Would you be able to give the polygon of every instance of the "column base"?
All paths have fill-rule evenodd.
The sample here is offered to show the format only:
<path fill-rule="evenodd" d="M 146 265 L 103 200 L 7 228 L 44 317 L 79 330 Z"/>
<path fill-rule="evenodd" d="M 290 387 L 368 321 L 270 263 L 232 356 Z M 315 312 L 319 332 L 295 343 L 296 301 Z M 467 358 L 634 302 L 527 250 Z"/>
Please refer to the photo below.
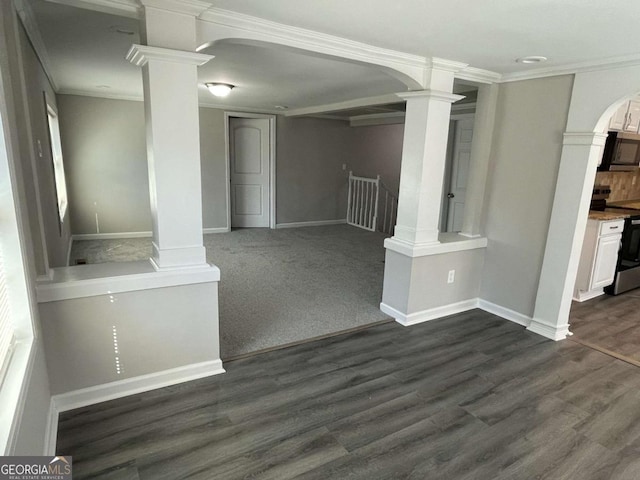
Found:
<path fill-rule="evenodd" d="M 206 259 L 206 250 L 204 246 L 199 246 L 162 249 L 153 242 L 153 254 L 150 261 L 156 271 L 165 270 L 206 267 L 208 266 Z"/>
<path fill-rule="evenodd" d="M 550 325 L 538 319 L 533 318 L 526 330 L 528 330 L 545 337 L 555 341 L 564 340 L 570 334 L 569 329 L 569 324 L 561 325 L 560 326 Z"/>

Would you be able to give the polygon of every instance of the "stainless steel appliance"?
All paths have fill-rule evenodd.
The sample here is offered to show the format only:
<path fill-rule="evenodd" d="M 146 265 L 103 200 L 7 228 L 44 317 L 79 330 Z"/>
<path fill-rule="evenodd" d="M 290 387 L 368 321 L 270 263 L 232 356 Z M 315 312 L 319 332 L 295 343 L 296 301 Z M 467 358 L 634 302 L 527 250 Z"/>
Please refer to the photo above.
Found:
<path fill-rule="evenodd" d="M 640 211 L 637 215 L 626 218 L 618 258 L 614 283 L 604 289 L 605 293 L 615 295 L 640 287 Z"/>
<path fill-rule="evenodd" d="M 639 168 L 640 162 L 640 134 L 613 131 L 609 132 L 603 153 L 603 158 L 599 170 L 604 171 L 614 171 L 635 170 Z"/>

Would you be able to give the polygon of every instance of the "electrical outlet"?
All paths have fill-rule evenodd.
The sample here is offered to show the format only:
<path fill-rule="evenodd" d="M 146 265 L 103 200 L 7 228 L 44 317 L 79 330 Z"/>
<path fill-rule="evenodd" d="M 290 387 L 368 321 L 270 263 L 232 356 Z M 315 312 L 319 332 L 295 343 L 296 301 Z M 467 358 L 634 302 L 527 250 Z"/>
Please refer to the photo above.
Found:
<path fill-rule="evenodd" d="M 448 272 L 448 276 L 447 283 L 452 284 L 450 283 L 454 283 L 455 277 L 455 270 L 451 270 Z"/>

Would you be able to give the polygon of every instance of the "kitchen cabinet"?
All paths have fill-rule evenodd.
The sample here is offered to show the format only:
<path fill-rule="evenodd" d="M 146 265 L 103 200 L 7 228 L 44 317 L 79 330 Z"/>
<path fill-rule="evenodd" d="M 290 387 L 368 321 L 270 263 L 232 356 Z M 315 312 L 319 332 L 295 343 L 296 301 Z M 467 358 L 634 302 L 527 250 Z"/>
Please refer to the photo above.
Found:
<path fill-rule="evenodd" d="M 589 219 L 587 225 L 574 292 L 574 300 L 581 302 L 603 294 L 603 288 L 613 283 L 614 279 L 622 233 L 624 226 L 624 219 L 608 220 L 601 220 Z"/>
<path fill-rule="evenodd" d="M 635 99 L 626 102 L 622 105 L 619 108 L 612 117 L 609 126 L 609 130 L 618 131 L 623 131 L 636 133 L 640 133 L 640 99 Z"/>
<path fill-rule="evenodd" d="M 623 128 L 624 131 L 634 132 L 637 133 L 639 129 L 640 125 L 640 101 L 636 100 L 633 100 L 629 102 L 627 113 L 627 118 L 626 123 Z"/>

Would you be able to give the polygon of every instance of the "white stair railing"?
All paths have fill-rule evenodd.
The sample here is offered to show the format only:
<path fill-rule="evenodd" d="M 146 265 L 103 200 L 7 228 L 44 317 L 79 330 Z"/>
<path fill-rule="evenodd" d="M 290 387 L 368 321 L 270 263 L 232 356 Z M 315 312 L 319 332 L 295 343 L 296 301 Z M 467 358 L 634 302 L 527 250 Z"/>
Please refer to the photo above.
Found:
<path fill-rule="evenodd" d="M 349 172 L 347 224 L 371 231 L 379 231 L 389 235 L 393 234 L 397 213 L 397 197 L 381 180 L 379 175 L 375 178 L 358 177 Z M 379 210 L 384 208 L 384 216 L 379 218 Z"/>
<path fill-rule="evenodd" d="M 382 190 L 382 194 L 379 199 L 382 203 L 382 196 L 384 196 L 384 212 L 381 223 L 378 230 L 390 236 L 393 235 L 397 217 L 398 196 L 394 193 L 380 180 L 379 182 L 379 186 Z"/>

